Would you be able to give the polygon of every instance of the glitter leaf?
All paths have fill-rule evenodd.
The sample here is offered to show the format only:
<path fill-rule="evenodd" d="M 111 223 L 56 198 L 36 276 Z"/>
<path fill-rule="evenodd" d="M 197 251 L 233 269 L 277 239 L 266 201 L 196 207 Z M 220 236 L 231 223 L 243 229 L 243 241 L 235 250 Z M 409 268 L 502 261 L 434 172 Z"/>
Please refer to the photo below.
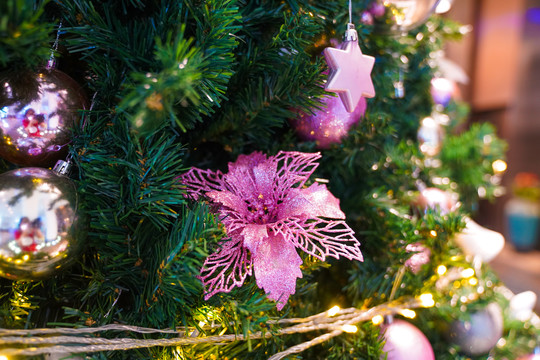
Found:
<path fill-rule="evenodd" d="M 236 240 L 225 241 L 221 243 L 222 247 L 219 250 L 208 256 L 201 270 L 200 278 L 205 287 L 205 300 L 207 300 L 216 293 L 221 292 L 230 292 L 234 287 L 242 285 L 246 277 L 252 275 L 251 256 L 247 249 L 243 247 L 237 237 Z"/>

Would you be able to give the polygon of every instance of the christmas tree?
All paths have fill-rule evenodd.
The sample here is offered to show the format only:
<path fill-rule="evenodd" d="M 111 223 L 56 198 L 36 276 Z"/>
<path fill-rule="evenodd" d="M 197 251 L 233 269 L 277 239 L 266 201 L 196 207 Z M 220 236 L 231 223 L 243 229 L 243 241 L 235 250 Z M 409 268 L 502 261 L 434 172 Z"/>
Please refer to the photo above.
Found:
<path fill-rule="evenodd" d="M 432 13 L 438 1 L 416 1 L 417 6 L 370 0 L 345 1 L 119 0 L 5 0 L 0 5 L 0 92 L 2 232 L 0 251 L 1 355 L 9 359 L 55 356 L 112 359 L 396 359 L 512 359 L 533 353 L 539 331 L 534 317 L 517 317 L 510 306 L 512 296 L 487 265 L 501 239 L 482 243 L 488 231 L 471 221 L 480 197 L 493 199 L 499 189 L 505 146 L 489 123 L 466 126 L 467 106 L 432 85 L 435 78 L 445 78 L 439 63 L 445 42 L 462 37 L 461 25 Z M 74 165 L 69 178 L 48 169 L 59 159 Z"/>

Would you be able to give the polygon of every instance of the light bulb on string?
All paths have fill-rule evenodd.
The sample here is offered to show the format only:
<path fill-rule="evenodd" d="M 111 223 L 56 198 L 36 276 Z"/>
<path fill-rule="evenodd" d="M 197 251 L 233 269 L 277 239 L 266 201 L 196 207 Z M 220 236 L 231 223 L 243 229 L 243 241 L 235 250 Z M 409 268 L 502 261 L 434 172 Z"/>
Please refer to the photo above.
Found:
<path fill-rule="evenodd" d="M 357 326 L 348 324 L 341 326 L 341 330 L 347 333 L 356 333 L 358 330 Z"/>
<path fill-rule="evenodd" d="M 338 314 L 340 310 L 340 307 L 336 305 L 337 306 L 334 306 L 328 310 L 328 313 L 327 313 L 329 317 L 332 317 Z"/>

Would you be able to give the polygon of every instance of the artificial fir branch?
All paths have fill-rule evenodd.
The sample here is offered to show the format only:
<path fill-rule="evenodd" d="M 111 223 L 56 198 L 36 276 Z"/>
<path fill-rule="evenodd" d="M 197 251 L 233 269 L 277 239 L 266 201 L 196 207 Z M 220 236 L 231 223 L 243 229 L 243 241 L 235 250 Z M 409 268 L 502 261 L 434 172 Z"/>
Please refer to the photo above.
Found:
<path fill-rule="evenodd" d="M 45 22 L 43 18 L 45 6 L 48 1 L 41 1 L 20 0 L 16 1 L 5 1 L 0 4 L 0 70 L 7 68 L 16 68 L 20 70 L 23 68 L 33 68 L 45 65 L 51 53 L 50 42 L 56 36 L 52 32 L 55 21 Z"/>

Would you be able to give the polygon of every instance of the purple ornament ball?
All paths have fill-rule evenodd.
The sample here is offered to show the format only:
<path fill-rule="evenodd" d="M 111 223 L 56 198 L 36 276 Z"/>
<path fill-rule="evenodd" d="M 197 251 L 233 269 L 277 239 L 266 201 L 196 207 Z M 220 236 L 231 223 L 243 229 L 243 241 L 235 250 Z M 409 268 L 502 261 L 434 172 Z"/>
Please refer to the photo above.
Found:
<path fill-rule="evenodd" d="M 418 360 L 435 360 L 434 353 L 430 343 L 424 334 L 415 326 L 405 321 L 398 319 L 394 319 L 391 324 L 385 325 L 383 327 L 385 342 L 383 349 L 388 355 L 387 360 L 409 360 L 413 359 Z"/>
<path fill-rule="evenodd" d="M 370 13 L 374 16 L 378 18 L 378 17 L 382 17 L 385 14 L 386 8 L 383 3 L 377 2 L 373 2 L 375 3 L 372 3 L 369 9 Z"/>
<path fill-rule="evenodd" d="M 452 98 L 456 91 L 456 84 L 451 80 L 444 78 L 433 78 L 431 81 L 431 85 L 430 92 L 435 103 L 440 105 L 447 106 Z"/>
<path fill-rule="evenodd" d="M 315 110 L 314 114 L 308 114 L 303 112 L 299 112 L 297 117 L 290 122 L 300 139 L 307 141 L 316 141 L 318 148 L 324 149 L 335 143 L 340 143 L 343 137 L 346 136 L 350 128 L 359 121 L 364 114 L 366 109 L 366 100 L 362 97 L 355 109 L 352 113 L 347 112 L 339 97 L 329 95 L 323 98 L 323 104 L 321 110 Z"/>

